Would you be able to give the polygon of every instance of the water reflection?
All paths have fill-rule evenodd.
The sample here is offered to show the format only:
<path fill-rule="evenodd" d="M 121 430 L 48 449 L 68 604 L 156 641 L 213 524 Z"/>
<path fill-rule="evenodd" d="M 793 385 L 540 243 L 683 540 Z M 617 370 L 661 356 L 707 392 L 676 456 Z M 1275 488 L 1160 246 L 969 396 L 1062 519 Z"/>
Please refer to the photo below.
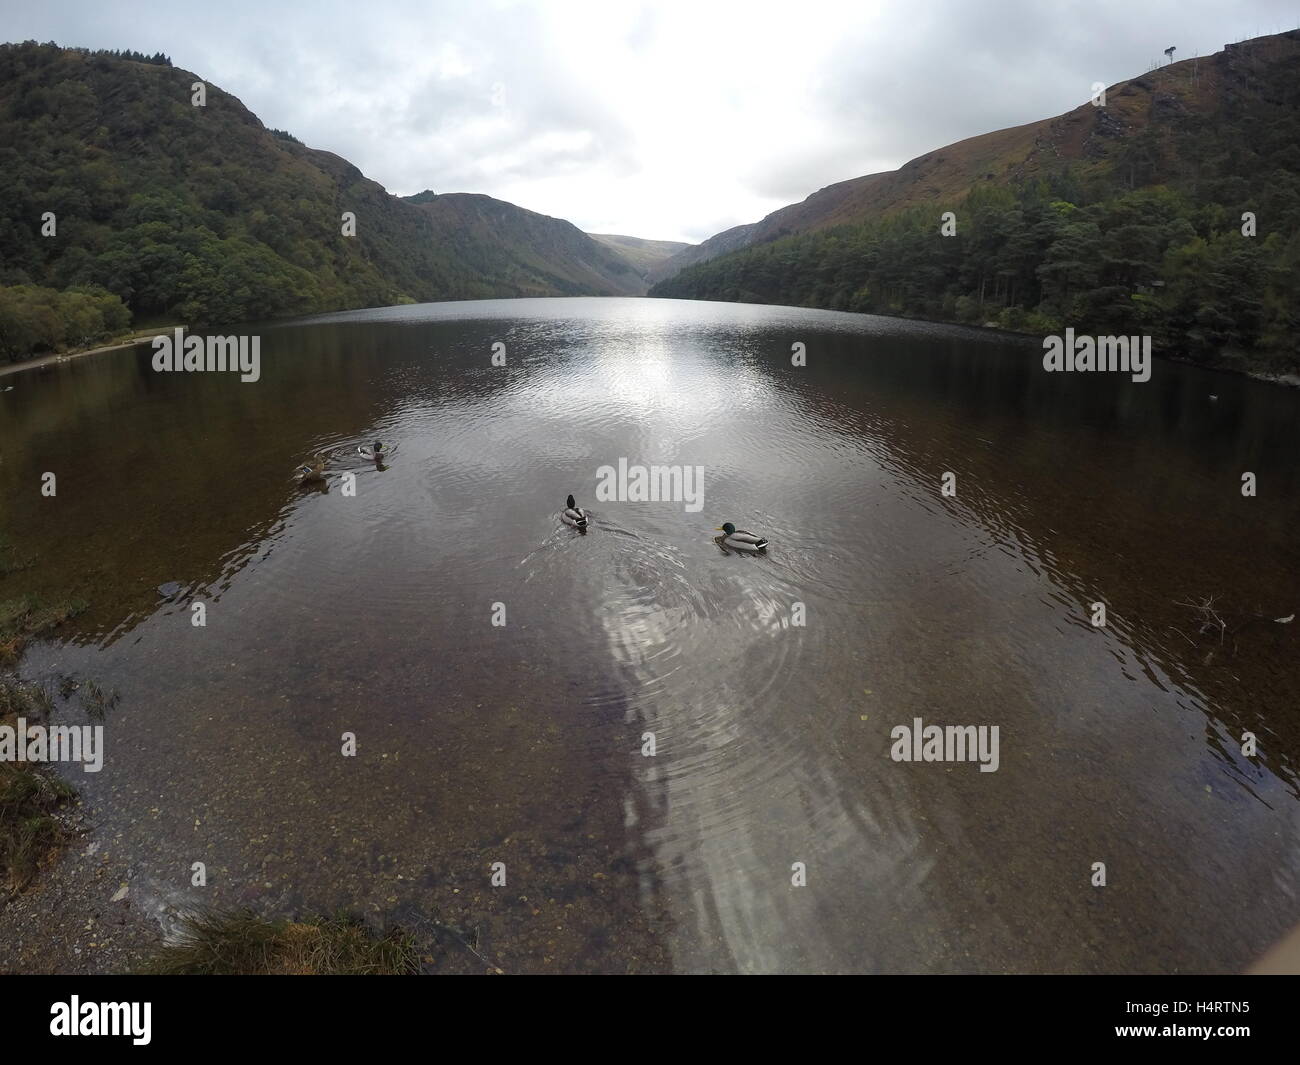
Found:
<path fill-rule="evenodd" d="M 482 931 L 484 949 L 508 970 L 1096 971 L 1237 968 L 1293 921 L 1297 843 L 1294 631 L 1276 625 L 1221 651 L 1188 631 L 1186 599 L 1216 594 L 1282 617 L 1299 600 L 1294 393 L 1160 363 L 1150 384 L 1042 373 L 1032 346 L 966 331 L 824 312 L 627 300 L 550 300 L 426 306 L 331 316 L 266 330 L 261 383 L 150 372 L 146 350 L 70 363 L 0 395 L 6 528 L 41 564 L 4 579 L 15 590 L 80 590 L 93 604 L 72 640 L 35 649 L 26 668 L 102 675 L 124 696 L 104 772 L 84 788 L 105 835 L 158 904 L 190 898 L 187 865 L 200 852 L 220 871 L 204 900 L 276 909 L 357 905 L 385 918 L 425 914 Z M 1002 727 L 1002 768 L 893 764 L 888 730 L 913 719 Z M 596 469 L 619 461 L 705 466 L 706 508 L 596 501 Z M 720 554 L 710 538 L 724 519 L 763 532 L 773 545 L 763 558 Z M 293 490 L 286 473 L 319 450 L 331 454 L 329 492 Z M 591 514 L 585 537 L 557 520 L 570 491 Z M 61 471 L 57 514 L 32 488 L 43 468 Z M 393 445 L 385 470 L 356 453 L 377 438 Z M 510 891 L 488 887 L 488 864 L 506 861 Z M 360 758 L 338 757 L 341 732 L 358 733 Z M 1242 499 L 1240 470 L 1257 472 L 1261 497 Z M 1088 883 L 1093 861 L 1113 870 L 1104 893 Z M 1244 729 L 1263 738 L 1254 760 L 1239 754 Z M 208 603 L 208 627 L 190 625 L 192 598 Z M 807 345 L 808 366 L 790 365 L 791 342 Z M 956 474 L 956 499 L 938 494 L 942 473 Z M 161 602 L 156 587 L 171 580 L 186 594 Z M 1089 622 L 1095 601 L 1109 608 L 1104 630 Z M 493 343 L 505 344 L 507 366 L 491 366 Z"/>

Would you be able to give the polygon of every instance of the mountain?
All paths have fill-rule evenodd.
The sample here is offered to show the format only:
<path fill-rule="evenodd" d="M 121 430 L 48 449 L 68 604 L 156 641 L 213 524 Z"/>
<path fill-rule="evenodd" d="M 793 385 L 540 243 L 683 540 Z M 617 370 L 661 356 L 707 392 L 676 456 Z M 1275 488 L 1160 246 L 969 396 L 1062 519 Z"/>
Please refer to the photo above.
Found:
<path fill-rule="evenodd" d="M 949 198 L 969 191 L 978 181 L 1002 181 L 1023 177 L 1039 136 L 1058 119 L 1050 119 L 971 138 L 916 158 L 895 171 L 878 173 L 834 183 L 819 190 L 800 202 L 778 209 L 757 222 L 734 227 L 713 236 L 663 264 L 654 280 L 665 280 L 689 266 L 746 247 L 836 225 L 847 224 L 912 205 Z"/>
<path fill-rule="evenodd" d="M 461 193 L 435 195 L 427 191 L 404 199 L 418 206 L 432 222 L 439 245 L 453 253 L 458 260 L 487 277 L 514 296 L 577 295 L 644 295 L 648 287 L 639 271 L 619 251 L 585 233 L 567 221 L 536 213 L 485 195 Z"/>
<path fill-rule="evenodd" d="M 194 326 L 405 302 L 514 296 L 641 293 L 646 283 L 624 257 L 569 224 L 486 197 L 463 194 L 398 198 L 334 153 L 309 148 L 283 131 L 267 129 L 237 98 L 209 83 L 202 107 L 193 102 L 198 75 L 173 67 L 165 55 L 98 52 L 29 43 L 0 45 L 0 222 L 5 234 L 0 256 L 0 351 L 13 358 L 95 338 L 125 306 L 139 318 L 183 320 Z M 346 213 L 355 216 L 355 235 L 345 235 Z"/>
<path fill-rule="evenodd" d="M 965 139 L 911 160 L 897 170 L 848 179 L 822 188 L 799 203 L 780 208 L 757 222 L 728 229 L 675 257 L 658 269 L 655 281 L 664 280 L 687 267 L 745 247 L 839 225 L 852 224 L 929 202 L 950 204 L 980 185 L 1011 186 L 1061 172 L 1067 165 L 1086 176 L 1117 166 L 1131 167 L 1150 136 L 1166 134 L 1176 121 L 1193 113 L 1209 114 L 1233 105 L 1241 91 L 1267 68 L 1275 81 L 1294 70 L 1300 30 L 1226 46 L 1222 52 L 1161 67 L 1107 89 L 1105 107 L 1086 102 L 1066 114 Z M 1256 84 L 1242 101 L 1263 88 Z"/>
<path fill-rule="evenodd" d="M 1210 363 L 1285 372 L 1300 365 L 1296 331 L 1300 313 L 1292 294 L 1300 283 L 1300 30 L 1226 46 L 1214 55 L 1163 66 L 1108 89 L 1103 107 L 1088 102 L 1061 116 L 974 137 L 923 155 L 894 171 L 838 182 L 747 227 L 722 233 L 661 266 L 671 272 L 650 291 L 656 296 L 782 303 L 996 324 L 1033 332 L 1054 332 L 1070 324 L 1083 331 L 1153 334 L 1166 353 Z M 943 211 L 954 212 L 955 234 L 940 232 Z"/>
<path fill-rule="evenodd" d="M 689 245 L 651 268 L 646 278 L 653 284 L 673 276 L 688 266 L 710 259 L 747 245 L 758 223 L 737 226 L 719 233 L 696 245 Z"/>
<path fill-rule="evenodd" d="M 593 234 L 587 235 L 612 250 L 628 263 L 645 282 L 641 295 L 649 286 L 652 274 L 659 266 L 678 254 L 690 249 L 693 246 L 682 242 L 653 240 L 623 235 Z"/>

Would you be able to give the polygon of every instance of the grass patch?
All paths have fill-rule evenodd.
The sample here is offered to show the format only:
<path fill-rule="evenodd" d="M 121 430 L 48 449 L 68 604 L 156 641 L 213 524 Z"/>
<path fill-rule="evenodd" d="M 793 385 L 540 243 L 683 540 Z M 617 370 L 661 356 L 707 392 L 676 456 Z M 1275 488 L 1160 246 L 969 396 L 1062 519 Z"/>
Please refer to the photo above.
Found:
<path fill-rule="evenodd" d="M 43 763 L 0 761 L 0 902 L 25 888 L 41 867 L 67 842 L 68 830 L 58 815 L 60 810 L 75 799 L 76 791 Z M 70 599 L 51 602 L 33 594 L 0 598 L 0 669 L 15 664 L 28 640 L 51 631 L 87 608 L 84 599 Z M 56 708 L 56 698 L 69 695 L 48 683 L 27 684 L 11 673 L 0 672 L 0 726 L 15 727 L 20 716 L 33 725 L 48 725 Z M 82 697 L 88 716 L 99 719 L 117 704 L 117 693 L 106 693 L 93 683 Z M 0 533 L 0 577 L 30 565 L 32 560 L 18 553 L 4 533 Z"/>
<path fill-rule="evenodd" d="M 177 939 L 166 946 L 141 969 L 147 974 L 172 975 L 412 975 L 419 971 L 419 957 L 412 938 L 398 929 L 376 938 L 359 919 L 343 915 L 297 922 L 263 920 L 247 909 L 233 912 L 191 914 L 185 921 Z"/>
<path fill-rule="evenodd" d="M 91 720 L 100 721 L 104 720 L 107 711 L 115 709 L 121 698 L 116 691 L 107 694 L 95 681 L 87 681 L 81 694 L 81 701 L 83 709 Z"/>
<path fill-rule="evenodd" d="M 75 797 L 74 789 L 39 763 L 0 761 L 0 888 L 6 896 L 18 892 L 28 884 L 43 862 L 61 847 L 66 837 L 66 831 L 56 815 L 57 811 Z M 0 675 L 0 725 L 14 726 L 21 715 L 33 724 L 48 722 L 53 705 L 53 697 L 45 686 L 23 684 L 15 678 Z"/>
<path fill-rule="evenodd" d="M 51 718 L 55 707 L 53 690 L 47 684 L 29 684 L 21 682 L 11 674 L 0 674 L 0 724 L 13 725 L 18 717 L 25 717 L 34 724 L 44 724 Z"/>
<path fill-rule="evenodd" d="M 84 611 L 87 605 L 84 599 L 67 599 L 51 603 L 31 594 L 0 600 L 0 665 L 8 665 L 16 661 L 27 641 L 48 632 Z"/>
<path fill-rule="evenodd" d="M 20 553 L 5 534 L 0 533 L 0 577 L 29 567 L 32 563 L 32 558 Z"/>
<path fill-rule="evenodd" d="M 55 815 L 56 811 L 75 797 L 75 791 L 57 776 L 40 771 L 30 764 L 3 762 L 0 766 L 0 882 L 6 894 L 15 894 L 25 888 L 45 860 L 62 847 L 67 835 L 65 828 Z"/>

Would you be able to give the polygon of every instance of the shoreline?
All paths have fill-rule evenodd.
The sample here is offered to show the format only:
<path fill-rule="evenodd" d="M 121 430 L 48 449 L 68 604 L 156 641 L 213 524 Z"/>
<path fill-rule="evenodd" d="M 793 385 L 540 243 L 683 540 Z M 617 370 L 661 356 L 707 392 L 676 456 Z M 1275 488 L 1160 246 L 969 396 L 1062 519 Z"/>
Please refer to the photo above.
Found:
<path fill-rule="evenodd" d="M 54 353 L 16 362 L 8 363 L 0 366 L 0 377 L 61 363 L 75 359 L 131 347 L 149 339 L 153 334 L 137 337 L 110 344 L 72 352 Z"/>
<path fill-rule="evenodd" d="M 158 335 L 176 329 L 176 325 L 163 326 L 108 344 L 71 352 L 53 353 L 30 359 L 0 365 L 0 378 L 14 374 L 80 358 L 124 349 L 149 340 Z M 1286 388 L 1300 388 L 1300 373 L 1271 374 L 1255 370 L 1199 362 L 1182 356 L 1155 353 L 1156 358 L 1178 364 L 1249 379 Z M 1010 329 L 990 323 L 979 325 L 942 319 L 868 312 L 845 311 L 852 314 L 882 317 L 969 329 L 981 333 L 995 332 L 1011 338 L 1041 339 L 1038 334 Z M 288 323 L 304 315 L 294 315 L 284 318 L 266 320 L 280 324 Z M 348 308 L 340 311 L 316 312 L 321 314 L 344 313 L 348 310 L 371 309 L 378 308 Z M 630 298 L 653 299 L 670 297 L 655 297 L 647 295 Z M 708 300 L 687 300 L 687 302 L 732 302 Z M 797 309 L 826 310 L 831 308 L 801 307 Z M 744 304 L 748 306 L 787 306 L 764 304 Z"/>
<path fill-rule="evenodd" d="M 1286 388 L 1300 388 L 1300 373 L 1273 374 L 1251 369 L 1237 368 L 1229 365 L 1204 363 L 1185 356 L 1153 352 L 1155 358 L 1172 363 L 1236 377 L 1241 377 Z M 1024 340 L 1043 340 L 1040 334 L 1020 331 L 991 323 L 977 324 L 937 318 L 889 314 L 880 312 L 841 311 L 845 313 L 958 327 L 981 333 L 997 333 L 1009 338 Z M 831 310 L 831 308 L 803 307 L 799 305 L 781 305 L 798 309 Z M 765 304 L 745 304 L 756 306 L 778 306 Z M 701 300 L 695 302 L 729 302 Z M 654 298 L 679 298 L 675 297 L 649 297 Z"/>
<path fill-rule="evenodd" d="M 154 336 L 176 329 L 178 325 L 157 326 L 147 331 L 137 332 L 109 343 L 98 345 L 94 347 L 64 352 L 55 352 L 15 362 L 0 364 L 0 377 L 61 363 L 84 357 L 120 350 L 151 340 Z"/>

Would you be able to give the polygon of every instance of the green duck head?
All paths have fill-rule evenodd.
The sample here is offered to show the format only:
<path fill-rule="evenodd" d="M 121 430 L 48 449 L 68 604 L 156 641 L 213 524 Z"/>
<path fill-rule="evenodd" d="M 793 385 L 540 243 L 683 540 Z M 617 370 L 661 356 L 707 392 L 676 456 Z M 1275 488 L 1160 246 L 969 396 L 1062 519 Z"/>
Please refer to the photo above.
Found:
<path fill-rule="evenodd" d="M 736 532 L 736 527 L 733 523 L 727 522 L 716 531 L 722 531 L 725 535 L 730 536 Z"/>

